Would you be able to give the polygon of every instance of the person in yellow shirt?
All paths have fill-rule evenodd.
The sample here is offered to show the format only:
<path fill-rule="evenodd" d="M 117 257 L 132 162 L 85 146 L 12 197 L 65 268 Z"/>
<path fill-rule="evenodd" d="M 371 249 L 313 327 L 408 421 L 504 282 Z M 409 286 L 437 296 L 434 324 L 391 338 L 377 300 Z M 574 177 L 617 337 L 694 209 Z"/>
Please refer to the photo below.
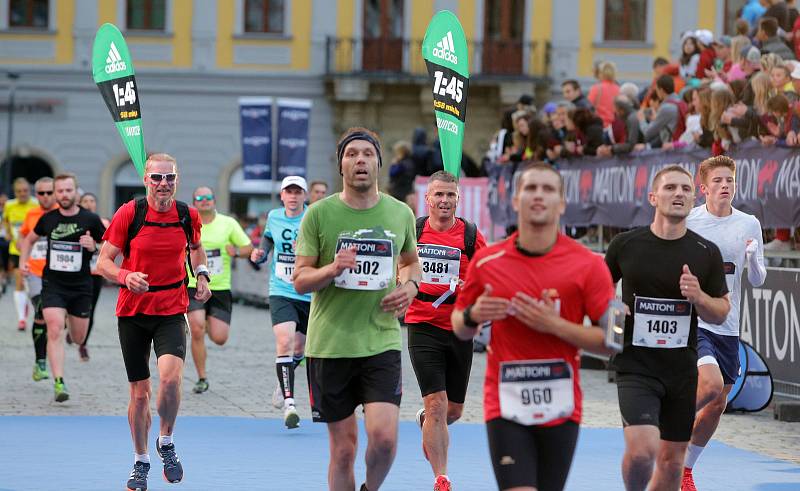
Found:
<path fill-rule="evenodd" d="M 32 335 L 35 352 L 35 363 L 33 369 L 33 381 L 39 381 L 50 377 L 46 367 L 47 329 L 43 314 L 41 298 L 43 271 L 46 265 L 48 245 L 46 237 L 41 237 L 33 246 L 27 262 L 28 266 L 28 273 L 27 277 L 28 293 L 35 312 L 32 329 Z M 40 205 L 29 210 L 19 231 L 19 239 L 23 238 L 33 230 L 42 215 L 58 207 L 54 193 L 54 180 L 49 177 L 43 177 L 35 182 L 34 189 Z"/>
<path fill-rule="evenodd" d="M 10 256 L 9 265 L 9 272 L 14 271 L 15 279 L 15 285 L 14 302 L 18 317 L 18 329 L 23 332 L 27 326 L 27 306 L 28 300 L 25 292 L 23 276 L 19 269 L 19 258 L 20 252 L 17 246 L 19 231 L 24 221 L 28 211 L 39 206 L 35 199 L 31 199 L 30 184 L 23 176 L 14 180 L 13 187 L 15 198 L 7 201 L 4 208 L 2 221 L 10 242 L 9 251 Z"/>

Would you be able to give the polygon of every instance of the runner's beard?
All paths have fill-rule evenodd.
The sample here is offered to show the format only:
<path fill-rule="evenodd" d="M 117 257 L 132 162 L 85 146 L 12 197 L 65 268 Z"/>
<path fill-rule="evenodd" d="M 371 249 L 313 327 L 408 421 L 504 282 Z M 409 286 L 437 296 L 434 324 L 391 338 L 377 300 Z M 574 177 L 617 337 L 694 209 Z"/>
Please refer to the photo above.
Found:
<path fill-rule="evenodd" d="M 162 208 L 170 206 L 174 197 L 175 191 L 174 189 L 170 190 L 169 188 L 165 189 L 172 192 L 166 197 L 161 197 L 158 193 L 159 189 L 157 187 L 153 192 L 152 196 L 157 206 Z"/>

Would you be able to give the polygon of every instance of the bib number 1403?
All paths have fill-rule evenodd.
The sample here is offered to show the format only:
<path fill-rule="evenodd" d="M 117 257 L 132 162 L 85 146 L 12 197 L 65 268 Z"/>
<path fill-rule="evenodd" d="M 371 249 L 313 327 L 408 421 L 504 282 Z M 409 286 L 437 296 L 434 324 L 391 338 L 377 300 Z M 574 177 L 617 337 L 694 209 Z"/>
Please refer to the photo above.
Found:
<path fill-rule="evenodd" d="M 648 332 L 659 334 L 673 334 L 677 333 L 678 324 L 677 321 L 662 320 L 658 320 L 648 319 L 647 322 L 648 328 Z"/>

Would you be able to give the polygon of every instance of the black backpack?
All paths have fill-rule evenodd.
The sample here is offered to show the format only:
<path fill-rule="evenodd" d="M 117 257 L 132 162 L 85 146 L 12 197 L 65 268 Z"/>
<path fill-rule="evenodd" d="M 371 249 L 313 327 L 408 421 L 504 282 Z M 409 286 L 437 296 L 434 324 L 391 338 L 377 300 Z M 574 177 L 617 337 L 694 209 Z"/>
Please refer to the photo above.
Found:
<path fill-rule="evenodd" d="M 128 228 L 127 241 L 123 249 L 123 253 L 124 257 L 128 258 L 130 254 L 130 244 L 144 225 L 163 228 L 170 227 L 182 227 L 186 237 L 186 242 L 187 262 L 189 266 L 190 273 L 194 276 L 193 270 L 191 265 L 190 252 L 189 247 L 191 243 L 193 233 L 191 216 L 189 211 L 189 207 L 186 203 L 175 200 L 179 221 L 175 222 L 152 222 L 146 221 L 146 216 L 148 208 L 147 200 L 144 198 L 138 198 L 135 202 L 135 211 L 133 219 Z"/>
<path fill-rule="evenodd" d="M 477 225 L 461 217 L 456 217 L 463 222 L 465 226 L 464 243 L 464 247 L 462 251 L 470 261 L 474 254 L 477 237 Z M 416 237 L 418 241 L 423 233 L 424 226 L 429 216 L 423 216 L 416 219 Z"/>

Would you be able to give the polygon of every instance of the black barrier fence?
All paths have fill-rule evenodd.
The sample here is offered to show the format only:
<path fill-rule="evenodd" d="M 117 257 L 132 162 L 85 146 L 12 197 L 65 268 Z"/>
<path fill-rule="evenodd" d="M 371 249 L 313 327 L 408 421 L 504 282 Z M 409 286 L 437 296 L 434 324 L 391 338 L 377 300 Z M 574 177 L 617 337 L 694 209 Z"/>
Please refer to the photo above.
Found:
<path fill-rule="evenodd" d="M 663 167 L 677 163 L 695 175 L 700 162 L 711 155 L 707 149 L 652 151 L 610 158 L 588 157 L 557 161 L 556 165 L 564 178 L 568 207 L 561 223 L 566 226 L 580 226 L 599 225 L 627 228 L 646 225 L 652 221 L 653 209 L 648 201 L 648 194 L 653 176 Z M 737 193 L 733 204 L 737 209 L 756 216 L 764 228 L 791 228 L 800 224 L 800 149 L 773 146 L 764 147 L 754 141 L 741 145 L 729 154 L 737 163 Z M 510 164 L 486 166 L 490 182 L 489 205 L 493 221 L 504 226 L 514 223 L 515 217 L 511 205 L 514 171 L 522 166 Z M 698 191 L 698 203 L 703 200 Z"/>

